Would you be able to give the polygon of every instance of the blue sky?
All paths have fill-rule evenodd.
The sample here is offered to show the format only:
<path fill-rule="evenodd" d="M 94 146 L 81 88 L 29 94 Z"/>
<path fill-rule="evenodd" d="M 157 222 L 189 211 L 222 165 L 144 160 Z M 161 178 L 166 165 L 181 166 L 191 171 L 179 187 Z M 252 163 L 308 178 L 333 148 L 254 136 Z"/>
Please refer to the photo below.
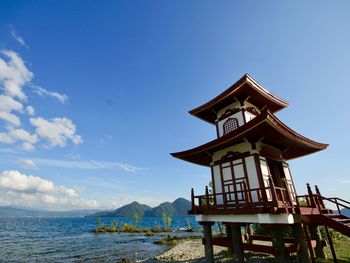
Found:
<path fill-rule="evenodd" d="M 299 195 L 305 192 L 305 183 L 318 184 L 322 194 L 350 199 L 349 154 L 349 114 L 350 32 L 349 1 L 309 1 L 292 2 L 270 1 L 101 1 L 1 1 L 0 6 L 0 176 L 0 205 L 16 205 L 55 209 L 96 208 L 114 208 L 134 200 L 151 205 L 156 205 L 163 201 L 171 201 L 180 196 L 189 198 L 191 186 L 200 194 L 210 179 L 209 169 L 174 159 L 168 153 L 192 148 L 215 138 L 215 127 L 189 115 L 188 111 L 202 104 L 227 88 L 247 72 L 271 92 L 289 102 L 290 106 L 276 115 L 296 131 L 314 140 L 330 144 L 328 150 L 289 162 Z"/>

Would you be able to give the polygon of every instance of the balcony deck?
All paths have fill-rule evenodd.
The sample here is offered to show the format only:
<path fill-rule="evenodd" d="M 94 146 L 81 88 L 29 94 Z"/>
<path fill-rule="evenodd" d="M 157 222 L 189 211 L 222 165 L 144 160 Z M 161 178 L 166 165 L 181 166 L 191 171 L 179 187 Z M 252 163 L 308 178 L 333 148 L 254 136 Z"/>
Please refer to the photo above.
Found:
<path fill-rule="evenodd" d="M 195 215 L 204 214 L 220 215 L 233 214 L 252 214 L 263 213 L 278 214 L 285 213 L 289 214 L 310 215 L 331 214 L 333 211 L 324 207 L 323 199 L 316 186 L 316 194 L 313 194 L 308 183 L 308 195 L 297 196 L 294 194 L 289 192 L 288 188 L 276 187 L 273 183 L 271 178 L 269 187 L 253 189 L 247 189 L 247 187 L 242 187 L 240 191 L 215 194 L 209 193 L 207 186 L 204 195 L 194 195 L 194 191 L 192 188 L 191 195 L 192 207 L 189 213 Z"/>

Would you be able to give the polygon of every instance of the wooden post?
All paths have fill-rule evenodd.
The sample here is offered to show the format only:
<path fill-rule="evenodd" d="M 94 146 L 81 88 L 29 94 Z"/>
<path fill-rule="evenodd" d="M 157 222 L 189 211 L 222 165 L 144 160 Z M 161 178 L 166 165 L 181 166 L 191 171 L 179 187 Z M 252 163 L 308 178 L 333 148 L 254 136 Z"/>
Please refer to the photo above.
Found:
<path fill-rule="evenodd" d="M 287 180 L 285 179 L 287 178 L 283 178 L 282 181 L 283 181 L 285 185 L 288 198 L 289 204 L 290 204 L 293 209 L 294 207 L 294 206 L 291 193 L 290 193 Z"/>
<path fill-rule="evenodd" d="M 208 186 L 206 186 L 205 189 L 205 193 L 206 207 L 209 208 L 209 193 Z"/>
<path fill-rule="evenodd" d="M 316 263 L 315 259 L 315 255 L 314 251 L 312 247 L 310 235 L 308 229 L 308 225 L 305 225 L 304 223 L 303 227 L 307 243 L 309 250 L 310 255 L 312 262 L 312 263 Z"/>
<path fill-rule="evenodd" d="M 277 228 L 276 226 L 272 226 L 270 229 L 270 231 L 272 238 L 272 243 L 275 248 L 277 248 L 278 253 L 278 257 L 277 258 L 279 263 L 291 263 L 291 262 L 290 258 L 286 255 L 285 244 L 282 234 L 282 233 L 281 229 Z"/>
<path fill-rule="evenodd" d="M 247 241 L 248 243 L 252 243 L 252 238 L 253 232 L 252 225 L 253 224 L 249 223 L 247 225 L 247 231 L 248 237 Z"/>
<path fill-rule="evenodd" d="M 250 196 L 249 197 L 248 191 L 247 180 L 245 179 L 243 179 L 243 186 L 244 190 L 245 202 L 248 207 L 249 207 L 251 203 Z"/>
<path fill-rule="evenodd" d="M 315 189 L 316 193 L 318 196 L 319 202 L 322 208 L 324 209 L 325 207 L 322 196 L 319 189 L 317 185 L 315 185 Z"/>
<path fill-rule="evenodd" d="M 309 183 L 305 184 L 307 185 L 307 189 L 309 197 L 310 203 L 311 206 L 314 207 L 315 207 L 315 202 L 314 200 L 312 191 Z"/>
<path fill-rule="evenodd" d="M 231 230 L 234 256 L 234 262 L 240 263 L 244 263 L 245 261 L 244 256 L 244 252 L 243 248 L 242 239 L 241 228 L 239 224 L 231 224 Z"/>
<path fill-rule="evenodd" d="M 325 228 L 327 236 L 331 251 L 333 259 L 333 262 L 336 263 L 337 263 L 337 260 L 335 250 L 333 244 L 332 238 L 329 232 L 329 230 L 327 226 L 325 226 Z"/>
<path fill-rule="evenodd" d="M 202 226 L 203 224 L 204 241 L 203 239 L 204 244 L 206 261 L 209 263 L 214 263 L 213 242 L 212 244 L 212 228 L 211 230 L 212 223 L 210 222 L 201 222 Z"/>
<path fill-rule="evenodd" d="M 276 190 L 274 186 L 273 180 L 271 176 L 269 176 L 268 181 L 269 179 L 269 184 L 271 192 L 273 202 L 274 202 L 276 207 L 278 207 L 278 202 L 277 197 Z"/>
<path fill-rule="evenodd" d="M 230 223 L 225 223 L 226 229 L 226 237 L 228 240 L 232 240 L 232 231 Z M 234 256 L 233 251 L 233 246 L 232 246 L 228 248 L 229 252 L 233 255 L 231 256 Z"/>
<path fill-rule="evenodd" d="M 294 238 L 295 238 L 295 242 L 300 245 L 300 248 L 298 252 L 298 255 L 300 262 L 307 263 L 311 263 L 310 256 L 308 252 L 308 246 L 303 228 L 301 224 L 300 223 L 292 226 L 293 230 Z"/>
<path fill-rule="evenodd" d="M 322 240 L 320 231 L 319 226 L 315 225 L 309 225 L 309 229 L 311 237 L 312 240 L 316 240 L 316 244 L 315 251 L 316 257 L 322 259 L 327 259 L 327 256 L 325 252 L 324 247 Z"/>
<path fill-rule="evenodd" d="M 195 209 L 195 203 L 194 194 L 194 190 L 195 189 L 191 188 L 191 199 L 192 209 L 192 213 Z"/>

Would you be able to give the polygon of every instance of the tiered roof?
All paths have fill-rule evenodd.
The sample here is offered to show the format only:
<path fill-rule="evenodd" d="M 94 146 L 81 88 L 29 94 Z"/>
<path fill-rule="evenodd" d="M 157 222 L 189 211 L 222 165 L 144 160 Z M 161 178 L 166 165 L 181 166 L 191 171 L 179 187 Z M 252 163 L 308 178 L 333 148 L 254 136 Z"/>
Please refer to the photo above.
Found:
<path fill-rule="evenodd" d="M 262 110 L 261 114 L 235 130 L 217 139 L 192 149 L 171 154 L 172 156 L 190 162 L 202 165 L 209 166 L 212 160 L 211 156 L 215 152 L 247 140 L 253 142 L 259 141 L 275 147 L 281 150 L 283 159 L 287 160 L 313 153 L 327 148 L 328 144 L 325 144 L 310 140 L 294 131 L 278 119 L 273 113 L 288 106 L 287 102 L 273 95 L 260 85 L 247 74 L 238 81 L 218 96 L 206 103 L 190 112 L 191 114 L 211 123 L 215 123 L 217 117 L 214 113 L 228 105 L 235 99 L 242 100 L 248 99 L 248 101 Z"/>

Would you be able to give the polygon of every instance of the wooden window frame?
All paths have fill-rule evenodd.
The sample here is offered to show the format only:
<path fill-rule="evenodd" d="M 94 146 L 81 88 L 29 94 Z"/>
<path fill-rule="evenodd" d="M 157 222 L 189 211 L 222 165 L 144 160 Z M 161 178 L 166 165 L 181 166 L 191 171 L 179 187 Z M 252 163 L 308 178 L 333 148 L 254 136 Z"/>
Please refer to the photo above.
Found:
<path fill-rule="evenodd" d="M 239 127 L 239 123 L 237 118 L 231 118 L 231 117 L 227 119 L 223 124 L 223 135 L 227 134 L 235 130 Z"/>

